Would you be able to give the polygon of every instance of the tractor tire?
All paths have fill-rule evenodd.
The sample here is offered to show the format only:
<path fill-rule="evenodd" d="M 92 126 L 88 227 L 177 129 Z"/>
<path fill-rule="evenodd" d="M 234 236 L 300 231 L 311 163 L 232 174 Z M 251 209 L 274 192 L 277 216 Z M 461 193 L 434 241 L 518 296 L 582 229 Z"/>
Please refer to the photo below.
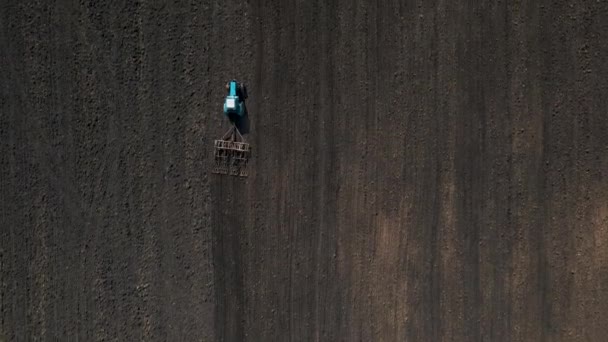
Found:
<path fill-rule="evenodd" d="M 247 93 L 247 89 L 245 84 L 241 84 L 241 92 L 243 99 L 247 99 L 248 95 Z"/>

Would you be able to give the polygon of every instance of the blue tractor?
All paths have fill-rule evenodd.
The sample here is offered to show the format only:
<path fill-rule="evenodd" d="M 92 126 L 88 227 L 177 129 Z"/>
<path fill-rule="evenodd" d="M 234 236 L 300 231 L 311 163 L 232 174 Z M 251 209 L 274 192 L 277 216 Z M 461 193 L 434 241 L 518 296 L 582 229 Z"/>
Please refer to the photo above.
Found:
<path fill-rule="evenodd" d="M 247 115 L 244 101 L 247 97 L 247 92 L 246 87 L 243 83 L 239 83 L 235 80 L 231 80 L 226 86 L 228 93 L 225 99 L 223 109 L 224 109 L 224 113 L 229 119 L 231 123 L 236 124 Z"/>

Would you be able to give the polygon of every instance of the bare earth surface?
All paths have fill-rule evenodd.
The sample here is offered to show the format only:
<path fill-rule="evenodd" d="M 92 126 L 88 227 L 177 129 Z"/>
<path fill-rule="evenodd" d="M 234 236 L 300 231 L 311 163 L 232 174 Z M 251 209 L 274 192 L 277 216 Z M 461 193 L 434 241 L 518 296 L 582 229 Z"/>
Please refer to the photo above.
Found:
<path fill-rule="evenodd" d="M 162 1 L 5 1 L 0 6 L 0 341 L 70 340 L 100 341 L 605 341 L 608 331 L 608 5 L 603 1 L 281 1 L 277 0 L 168 2 Z M 221 113 L 225 82 L 233 77 L 248 83 L 253 155 L 248 179 L 212 175 L 213 143 L 228 127 Z"/>

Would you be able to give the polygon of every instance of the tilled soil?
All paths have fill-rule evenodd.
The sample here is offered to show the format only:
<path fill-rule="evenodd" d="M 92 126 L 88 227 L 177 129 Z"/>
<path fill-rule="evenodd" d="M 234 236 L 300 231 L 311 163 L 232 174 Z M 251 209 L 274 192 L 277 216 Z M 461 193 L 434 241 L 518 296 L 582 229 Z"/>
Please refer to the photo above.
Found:
<path fill-rule="evenodd" d="M 451 2 L 447 1 L 196 1 L 168 4 L 162 1 L 61 2 L 6 0 L 0 8 L 0 341 L 68 340 L 177 341 L 603 341 L 608 334 L 608 44 L 608 3 L 600 1 Z M 248 179 L 213 175 L 213 141 L 229 128 L 221 112 L 225 84 L 231 77 L 248 83 L 252 154 Z"/>

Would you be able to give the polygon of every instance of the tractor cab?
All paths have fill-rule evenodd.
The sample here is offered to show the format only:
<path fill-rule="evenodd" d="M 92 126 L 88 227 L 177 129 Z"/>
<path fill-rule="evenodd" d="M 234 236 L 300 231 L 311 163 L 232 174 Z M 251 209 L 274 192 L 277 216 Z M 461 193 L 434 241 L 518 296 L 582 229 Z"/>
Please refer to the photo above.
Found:
<path fill-rule="evenodd" d="M 224 114 L 228 117 L 231 122 L 235 122 L 244 117 L 246 113 L 244 101 L 246 97 L 246 89 L 244 85 L 238 83 L 234 80 L 231 80 L 226 86 L 228 93 L 225 99 L 224 104 Z"/>

